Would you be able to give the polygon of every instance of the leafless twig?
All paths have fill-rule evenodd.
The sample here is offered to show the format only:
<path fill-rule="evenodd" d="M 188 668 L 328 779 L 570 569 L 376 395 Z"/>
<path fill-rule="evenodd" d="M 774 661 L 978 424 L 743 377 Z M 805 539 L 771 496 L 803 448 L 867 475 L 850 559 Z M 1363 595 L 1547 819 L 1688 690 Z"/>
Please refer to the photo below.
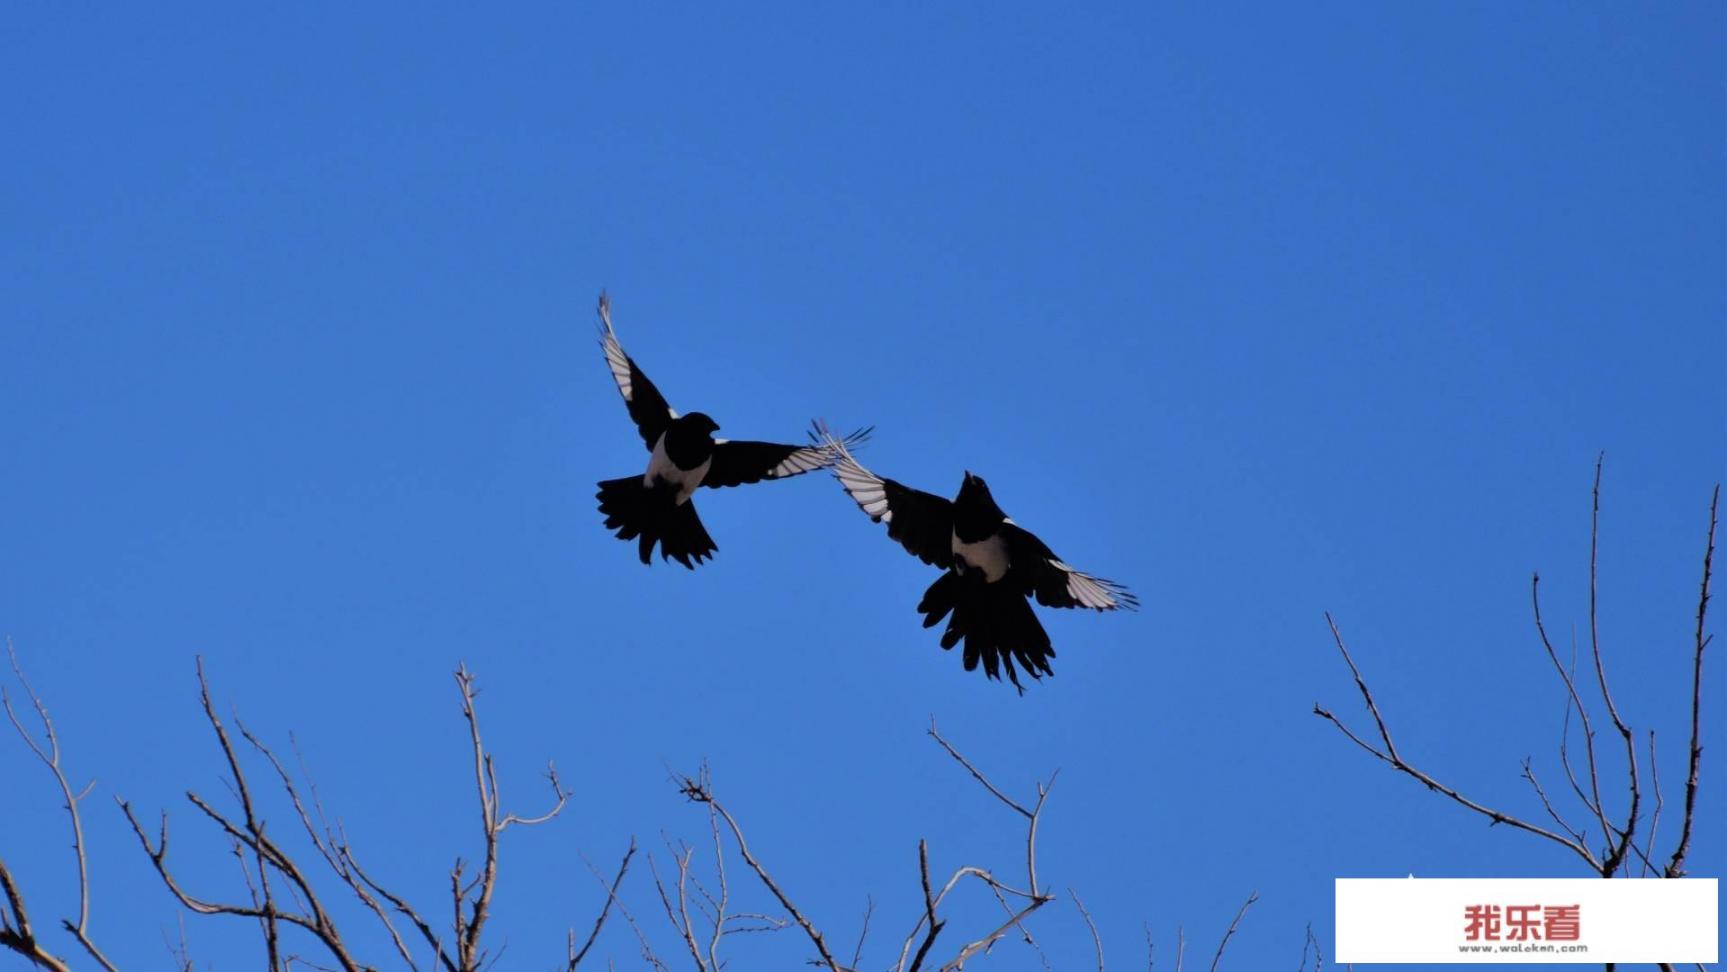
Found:
<path fill-rule="evenodd" d="M 1252 892 L 1244 902 L 1231 922 L 1219 944 L 1210 967 L 1211 972 L 1216 972 L 1228 942 L 1233 937 L 1242 918 L 1248 910 L 1258 899 L 1258 892 Z"/>
<path fill-rule="evenodd" d="M 238 824 L 191 790 L 186 799 L 234 841 L 254 855 L 263 881 L 272 869 L 290 884 L 303 907 L 299 910 L 280 907 L 269 890 L 253 895 L 252 903 L 233 903 L 208 900 L 192 895 L 177 881 L 168 865 L 168 815 L 162 814 L 157 841 L 153 844 L 127 802 L 117 800 L 161 880 L 182 906 L 198 914 L 224 914 L 258 920 L 265 936 L 267 952 L 272 961 L 280 962 L 276 929 L 278 921 L 304 929 L 318 941 L 345 972 L 356 972 L 365 967 L 356 961 L 304 872 L 267 833 L 262 819 L 254 809 L 244 771 L 210 697 L 201 657 L 196 664 L 201 704 L 233 776 L 232 787 L 242 805 L 244 820 Z"/>
<path fill-rule="evenodd" d="M 490 915 L 490 906 L 497 880 L 499 836 L 512 824 L 535 825 L 554 819 L 567 804 L 570 794 L 562 788 L 555 766 L 548 765 L 547 778 L 554 800 L 552 807 L 540 816 L 525 818 L 503 812 L 494 760 L 484 747 L 475 706 L 477 691 L 474 677 L 463 664 L 454 675 L 462 698 L 462 712 L 469 726 L 476 786 L 479 798 L 484 846 L 481 869 L 471 886 L 460 886 L 459 877 L 451 883 L 456 886 L 455 940 L 458 967 L 464 972 L 476 971 L 486 962 L 486 954 L 480 947 L 480 934 Z M 458 861 L 454 872 L 459 875 L 462 863 Z"/>
<path fill-rule="evenodd" d="M 1314 935 L 1311 922 L 1306 925 L 1302 955 L 1298 967 L 1298 972 L 1307 972 L 1307 962 L 1310 951 L 1314 957 L 1314 965 L 1313 972 L 1323 972 L 1324 957 L 1318 940 Z"/>
<path fill-rule="evenodd" d="M 866 896 L 866 906 L 859 937 L 850 966 L 853 970 L 859 966 L 868 934 L 870 921 L 873 914 L 873 897 Z"/>
<path fill-rule="evenodd" d="M 115 972 L 115 967 L 95 944 L 89 934 L 90 902 L 87 853 L 84 840 L 80 804 L 95 782 L 75 793 L 61 765 L 61 752 L 56 731 L 45 704 L 25 676 L 11 639 L 7 637 L 7 652 L 11 671 L 27 697 L 41 724 L 43 739 L 39 741 L 25 726 L 15 710 L 5 686 L 0 684 L 0 704 L 20 738 L 50 772 L 60 790 L 71 827 L 79 893 L 77 920 L 63 919 L 61 925 L 98 965 L 110 972 Z M 11 914 L 0 912 L 0 947 L 6 947 L 47 968 L 64 967 L 61 960 L 50 955 L 35 937 L 20 891 L 12 875 L 0 860 L 0 878 Z"/>
<path fill-rule="evenodd" d="M 1089 912 L 1075 890 L 1069 887 L 1069 893 L 1083 918 L 1090 933 L 1095 949 L 1098 972 L 1104 972 L 1105 966 L 1103 947 L 1097 928 Z"/>
<path fill-rule="evenodd" d="M 1599 852 L 1590 847 L 1582 829 L 1569 825 L 1541 785 L 1528 758 L 1523 761 L 1523 773 L 1544 810 L 1563 833 L 1549 830 L 1468 798 L 1411 765 L 1398 751 L 1375 699 L 1328 612 L 1326 617 L 1339 651 L 1348 666 L 1378 730 L 1381 746 L 1365 741 L 1329 711 L 1315 704 L 1314 713 L 1328 720 L 1361 748 L 1439 793 L 1491 820 L 1543 837 L 1575 853 L 1603 878 L 1619 875 L 1633 858 L 1641 861 L 1643 874 L 1656 869 L 1652 857 L 1664 800 L 1659 788 L 1654 731 L 1648 733 L 1650 776 L 1655 805 L 1641 843 L 1643 785 L 1634 733 L 1616 706 L 1606 672 L 1599 622 L 1598 582 L 1602 459 L 1598 457 L 1591 494 L 1589 581 L 1589 650 L 1601 703 L 1624 744 L 1626 800 L 1623 820 L 1610 820 L 1601 789 L 1602 768 L 1594 744 L 1594 726 L 1574 676 L 1576 645 L 1571 669 L 1560 661 L 1542 618 L 1539 574 L 1531 582 L 1531 604 L 1537 635 L 1565 690 L 1566 705 L 1559 746 L 1560 762 L 1573 793 L 1599 824 L 1604 845 Z M 1705 629 L 1720 489 L 1717 485 L 1712 494 L 1693 648 L 1692 735 L 1684 817 L 1677 846 L 1662 876 L 1681 876 L 1693 824 L 1700 758 L 1700 707 L 1703 653 L 1711 638 Z M 1584 768 L 1588 789 L 1580 782 L 1567 753 L 1571 711 L 1576 710 L 1585 742 Z"/>
<path fill-rule="evenodd" d="M 1720 486 L 1716 485 L 1712 494 L 1709 522 L 1696 619 L 1694 647 L 1689 764 L 1680 839 L 1665 870 L 1666 877 L 1675 878 L 1685 875 L 1684 863 L 1688 852 L 1697 796 L 1701 753 L 1700 734 L 1700 707 L 1703 654 L 1713 635 L 1706 634 L 1706 619 L 1710 588 Z"/>
<path fill-rule="evenodd" d="M 1389 764 L 1395 769 L 1414 778 L 1429 788 L 1486 817 L 1496 824 L 1503 823 L 1551 840 L 1571 850 L 1593 865 L 1594 858 L 1588 849 L 1576 841 L 1477 802 L 1435 779 L 1406 761 L 1398 752 L 1370 689 L 1349 653 L 1335 622 L 1328 611 L 1325 616 L 1337 646 L 1352 674 L 1384 744 L 1382 750 L 1363 740 L 1350 730 L 1331 712 L 1316 703 L 1313 710 L 1315 714 L 1331 722 L 1349 739 L 1377 758 Z"/>
<path fill-rule="evenodd" d="M 679 790 L 691 801 L 708 805 L 726 825 L 736 844 L 740 855 L 762 883 L 814 944 L 823 964 L 832 972 L 843 972 L 843 968 L 833 956 L 826 943 L 825 937 L 792 901 L 750 850 L 740 826 L 730 812 L 714 797 L 711 785 L 703 771 L 698 778 L 683 777 Z"/>
<path fill-rule="evenodd" d="M 630 863 L 637 850 L 636 840 L 632 837 L 628 848 L 624 855 L 613 880 L 607 889 L 607 897 L 598 917 L 586 940 L 579 949 L 575 947 L 573 928 L 568 935 L 569 947 L 566 966 L 567 972 L 574 972 L 596 941 L 613 904 L 617 901 L 618 891 L 627 872 Z"/>
<path fill-rule="evenodd" d="M 269 746 L 235 717 L 238 732 L 275 772 L 301 826 L 323 861 L 384 927 L 395 952 L 410 971 L 419 967 L 391 916 L 405 917 L 429 947 L 433 964 L 445 972 L 481 972 L 501 958 L 481 948 L 481 931 L 488 918 L 497 880 L 499 836 L 512 824 L 535 825 L 557 817 L 569 799 L 553 767 L 546 773 L 555 798 L 550 809 L 537 817 L 522 817 L 503 811 L 495 762 L 482 741 L 475 703 L 477 692 L 473 677 L 463 666 L 455 675 L 468 727 L 475 783 L 480 805 L 484 854 L 477 874 L 464 881 L 465 865 L 459 858 L 449 874 L 454 916 L 448 940 L 402 896 L 387 889 L 360 865 L 342 827 L 328 822 L 314 783 L 308 782 L 311 800 L 304 798 L 293 776 Z M 257 920 L 263 936 L 267 968 L 285 970 L 297 965 L 320 968 L 308 957 L 290 951 L 278 928 L 295 926 L 310 934 L 344 972 L 371 968 L 353 955 L 309 875 L 280 844 L 267 825 L 234 744 L 212 701 L 201 659 L 197 667 L 201 704 L 230 772 L 229 788 L 241 811 L 232 817 L 193 791 L 186 794 L 188 801 L 229 839 L 241 864 L 245 900 L 228 902 L 199 897 L 186 889 L 168 865 L 168 818 L 164 813 L 153 841 L 126 801 L 117 801 L 164 885 L 184 908 L 198 914 L 223 914 Z M 569 967 L 573 969 L 591 946 L 617 896 L 615 882 L 586 945 L 578 950 L 570 934 Z M 619 883 L 634 851 L 633 842 L 616 879 Z"/>

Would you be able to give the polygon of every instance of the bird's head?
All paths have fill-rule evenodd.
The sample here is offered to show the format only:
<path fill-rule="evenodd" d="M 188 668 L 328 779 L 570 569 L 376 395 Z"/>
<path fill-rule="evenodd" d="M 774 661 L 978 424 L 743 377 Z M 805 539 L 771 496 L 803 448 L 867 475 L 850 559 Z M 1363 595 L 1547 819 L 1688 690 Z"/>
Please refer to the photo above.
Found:
<path fill-rule="evenodd" d="M 958 494 L 955 500 L 956 505 L 962 509 L 976 512 L 979 516 L 996 523 L 1005 516 L 995 502 L 987 484 L 982 477 L 966 471 Z"/>
<path fill-rule="evenodd" d="M 984 479 L 967 471 L 953 505 L 953 528 L 956 536 L 961 540 L 968 543 L 981 541 L 995 534 L 1006 516 L 995 502 Z"/>
<path fill-rule="evenodd" d="M 684 417 L 684 422 L 689 426 L 710 435 L 721 427 L 707 414 L 700 412 L 692 412 Z"/>

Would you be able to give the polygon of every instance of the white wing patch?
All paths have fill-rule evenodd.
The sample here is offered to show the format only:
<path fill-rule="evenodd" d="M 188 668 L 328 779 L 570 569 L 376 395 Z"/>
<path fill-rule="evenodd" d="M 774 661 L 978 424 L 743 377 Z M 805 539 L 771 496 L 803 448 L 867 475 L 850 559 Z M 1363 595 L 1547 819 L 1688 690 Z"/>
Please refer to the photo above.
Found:
<path fill-rule="evenodd" d="M 1066 592 L 1079 606 L 1101 611 L 1122 608 L 1133 610 L 1139 607 L 1137 598 L 1117 583 L 1081 572 L 1062 562 L 1052 559 L 1047 562 L 1055 568 L 1067 574 Z"/>
<path fill-rule="evenodd" d="M 845 443 L 828 432 L 825 426 L 818 425 L 818 430 L 825 442 L 825 450 L 834 457 L 833 466 L 834 474 L 848 494 L 874 522 L 892 522 L 892 512 L 888 503 L 884 481 L 858 463 L 846 447 Z M 790 462 L 799 455 L 795 453 L 786 462 Z"/>
<path fill-rule="evenodd" d="M 831 449 L 827 446 L 798 448 L 767 473 L 767 478 L 773 479 L 802 474 L 826 467 L 834 462 Z"/>

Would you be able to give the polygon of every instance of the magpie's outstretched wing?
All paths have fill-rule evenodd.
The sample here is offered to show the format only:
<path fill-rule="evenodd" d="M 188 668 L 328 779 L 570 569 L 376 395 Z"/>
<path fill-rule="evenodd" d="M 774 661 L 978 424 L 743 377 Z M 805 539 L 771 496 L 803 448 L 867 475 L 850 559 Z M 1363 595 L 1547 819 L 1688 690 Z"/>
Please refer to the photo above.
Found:
<path fill-rule="evenodd" d="M 846 441 L 835 438 L 819 422 L 815 431 L 836 457 L 833 467 L 834 474 L 849 495 L 872 520 L 887 524 L 889 537 L 899 542 L 907 551 L 926 563 L 943 568 L 952 567 L 952 503 L 945 498 L 907 487 L 895 481 L 879 477 L 860 465 L 850 453 Z"/>
<path fill-rule="evenodd" d="M 824 442 L 803 446 L 751 441 L 716 440 L 710 468 L 702 482 L 704 486 L 719 488 L 785 478 L 832 466 L 838 460 L 836 451 Z M 844 446 L 855 446 L 867 440 L 872 429 L 855 430 L 841 441 Z"/>
<path fill-rule="evenodd" d="M 1088 608 L 1102 611 L 1122 608 L 1135 611 L 1139 606 L 1138 599 L 1121 584 L 1079 571 L 1063 562 L 1036 536 L 1007 519 L 1002 528 L 1002 534 L 1007 541 L 1012 575 L 1027 593 L 1034 596 L 1040 605 L 1061 608 Z"/>
<path fill-rule="evenodd" d="M 676 414 L 653 384 L 622 348 L 611 323 L 608 296 L 602 292 L 598 304 L 600 323 L 600 342 L 609 368 L 629 411 L 648 449 L 652 449 Z"/>

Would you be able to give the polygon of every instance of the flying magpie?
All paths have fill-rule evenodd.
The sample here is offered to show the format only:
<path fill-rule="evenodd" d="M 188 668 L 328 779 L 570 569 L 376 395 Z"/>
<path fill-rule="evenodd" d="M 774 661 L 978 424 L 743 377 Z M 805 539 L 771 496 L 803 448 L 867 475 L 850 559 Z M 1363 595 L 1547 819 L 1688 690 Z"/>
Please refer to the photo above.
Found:
<path fill-rule="evenodd" d="M 1063 562 L 1045 543 L 1007 517 L 995 502 L 984 479 L 966 471 L 957 496 L 951 501 L 876 475 L 855 461 L 845 442 L 834 437 L 818 422 L 815 436 L 838 456 L 832 470 L 845 491 L 873 521 L 887 524 L 888 535 L 920 560 L 945 571 L 926 591 L 917 607 L 927 629 L 951 614 L 940 644 L 946 650 L 964 640 L 964 668 L 973 671 L 981 659 L 987 677 L 997 679 L 1001 668 L 1021 694 L 1025 691 L 1015 671 L 1015 661 L 1034 679 L 1053 674 L 1049 661 L 1056 653 L 1028 598 L 1048 607 L 1088 608 L 1100 611 L 1138 608 L 1138 599 L 1120 584 L 1081 572 Z"/>
<path fill-rule="evenodd" d="M 720 426 L 708 415 L 696 411 L 680 417 L 622 348 L 611 323 L 609 298 L 603 292 L 599 298 L 600 342 L 610 372 L 651 456 L 644 474 L 599 482 L 598 500 L 606 524 L 622 541 L 637 540 L 642 564 L 649 564 L 656 543 L 663 559 L 672 558 L 691 569 L 718 549 L 700 520 L 691 499 L 698 486 L 726 487 L 788 477 L 831 466 L 837 457 L 825 442 L 802 446 L 753 441 L 729 441 L 711 437 Z M 867 439 L 870 429 L 860 429 L 842 440 L 853 446 Z"/>

